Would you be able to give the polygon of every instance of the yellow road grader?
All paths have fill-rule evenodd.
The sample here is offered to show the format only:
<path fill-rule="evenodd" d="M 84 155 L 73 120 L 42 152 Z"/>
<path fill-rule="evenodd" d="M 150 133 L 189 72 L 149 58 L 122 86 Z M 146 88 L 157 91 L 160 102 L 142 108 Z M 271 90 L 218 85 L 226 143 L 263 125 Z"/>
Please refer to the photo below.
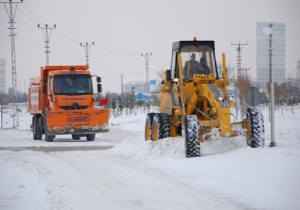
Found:
<path fill-rule="evenodd" d="M 222 54 L 222 68 L 218 68 L 215 57 L 215 46 L 214 41 L 194 41 L 180 41 L 173 43 L 171 69 L 164 72 L 164 79 L 161 84 L 160 91 L 160 112 L 147 114 L 145 126 L 145 141 L 149 140 L 156 141 L 163 138 L 180 136 L 184 133 L 185 143 L 185 153 L 186 157 L 197 157 L 201 156 L 200 142 L 203 142 L 208 139 L 213 135 L 218 135 L 226 137 L 233 137 L 239 135 L 245 135 L 247 143 L 252 148 L 260 147 L 264 146 L 264 126 L 263 117 L 260 111 L 255 107 L 248 107 L 245 119 L 239 122 L 235 122 L 231 113 L 231 108 L 236 106 L 233 97 L 228 94 L 228 85 L 225 54 Z"/>

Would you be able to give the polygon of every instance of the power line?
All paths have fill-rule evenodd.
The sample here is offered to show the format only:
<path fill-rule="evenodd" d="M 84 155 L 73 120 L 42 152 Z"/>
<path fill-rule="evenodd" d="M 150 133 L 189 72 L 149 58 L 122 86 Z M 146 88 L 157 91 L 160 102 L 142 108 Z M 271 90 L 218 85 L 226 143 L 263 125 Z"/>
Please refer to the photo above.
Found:
<path fill-rule="evenodd" d="M 37 43 L 39 42 L 33 41 L 24 36 L 20 34 L 19 34 L 18 38 L 19 37 L 25 41 L 25 43 L 33 47 L 37 47 L 41 44 Z"/>
<path fill-rule="evenodd" d="M 99 48 L 97 49 L 100 50 L 104 53 L 108 54 L 108 52 L 111 53 L 126 56 L 139 56 L 139 53 L 132 53 L 119 51 L 107 48 L 99 44 L 95 44 L 95 48 Z M 44 22 L 35 15 L 26 4 L 25 2 L 24 4 L 25 8 L 28 12 L 27 14 L 25 10 L 21 10 L 21 13 L 36 24 L 39 23 L 43 23 L 45 26 Z M 80 41 L 74 39 L 69 36 L 64 32 L 61 29 L 57 28 L 56 34 L 59 35 L 69 41 L 76 43 L 80 43 Z M 33 25 L 35 24 L 28 23 L 20 19 L 20 21 L 26 24 L 27 25 Z M 166 60 L 158 57 L 157 58 L 164 60 Z"/>
<path fill-rule="evenodd" d="M 157 60 L 160 60 L 162 62 L 167 62 L 170 60 L 165 58 L 164 58 L 154 55 L 153 54 L 153 58 Z"/>
<path fill-rule="evenodd" d="M 71 38 L 65 33 L 60 29 L 58 28 L 57 34 L 67 39 L 68 40 L 69 40 L 76 43 L 80 43 L 80 41 L 75 40 Z"/>
<path fill-rule="evenodd" d="M 34 15 L 34 14 L 29 8 L 26 3 L 25 1 L 24 5 L 27 10 L 28 12 L 29 10 L 29 13 L 33 16 L 31 17 L 35 18 L 35 22 L 38 23 L 39 22 L 44 24 L 44 21 L 42 21 L 38 18 L 36 18 L 38 17 Z"/>
<path fill-rule="evenodd" d="M 38 21 L 35 19 L 34 19 L 28 15 L 21 9 L 20 10 L 21 14 L 22 14 L 28 19 L 33 22 L 35 22 L 31 25 L 36 25 L 34 23 L 40 22 Z M 24 3 L 24 5 L 25 5 L 25 4 Z"/>
<path fill-rule="evenodd" d="M 99 44 L 96 44 L 95 47 L 97 47 L 101 48 L 101 49 L 112 53 L 124 55 L 129 56 L 137 56 L 140 54 L 138 53 L 130 53 L 118 51 L 109 49 Z"/>

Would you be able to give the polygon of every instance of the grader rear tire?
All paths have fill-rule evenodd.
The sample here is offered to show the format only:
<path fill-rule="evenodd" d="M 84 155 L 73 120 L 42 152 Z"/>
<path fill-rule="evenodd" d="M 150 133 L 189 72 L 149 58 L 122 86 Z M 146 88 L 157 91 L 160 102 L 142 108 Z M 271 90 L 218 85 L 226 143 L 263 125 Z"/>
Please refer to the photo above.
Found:
<path fill-rule="evenodd" d="M 187 158 L 194 157 L 200 157 L 201 155 L 200 145 L 198 133 L 198 123 L 197 116 L 193 115 L 189 115 L 185 116 L 184 124 L 185 134 L 185 154 Z"/>
<path fill-rule="evenodd" d="M 256 108 L 254 107 L 249 107 L 247 110 L 247 120 L 249 124 L 250 132 L 250 136 L 247 136 L 247 145 L 253 148 L 262 147 L 265 145 L 264 128 L 264 121 L 262 113 Z"/>
<path fill-rule="evenodd" d="M 164 113 L 158 113 L 153 117 L 152 128 L 152 137 L 153 141 L 157 141 L 156 140 L 165 138 L 169 137 L 170 129 L 170 125 L 168 117 L 168 115 Z"/>
<path fill-rule="evenodd" d="M 148 113 L 146 118 L 145 129 L 145 141 L 152 140 L 152 128 L 153 118 L 155 114 L 156 113 Z"/>

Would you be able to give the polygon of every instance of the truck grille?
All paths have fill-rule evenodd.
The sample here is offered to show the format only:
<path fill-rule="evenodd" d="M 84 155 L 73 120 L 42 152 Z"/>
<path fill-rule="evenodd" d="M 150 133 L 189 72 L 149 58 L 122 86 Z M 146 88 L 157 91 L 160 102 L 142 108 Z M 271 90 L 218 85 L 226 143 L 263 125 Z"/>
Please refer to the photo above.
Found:
<path fill-rule="evenodd" d="M 89 107 L 87 106 L 80 106 L 76 105 L 78 106 L 60 106 L 61 109 L 68 110 L 79 110 L 86 109 Z"/>

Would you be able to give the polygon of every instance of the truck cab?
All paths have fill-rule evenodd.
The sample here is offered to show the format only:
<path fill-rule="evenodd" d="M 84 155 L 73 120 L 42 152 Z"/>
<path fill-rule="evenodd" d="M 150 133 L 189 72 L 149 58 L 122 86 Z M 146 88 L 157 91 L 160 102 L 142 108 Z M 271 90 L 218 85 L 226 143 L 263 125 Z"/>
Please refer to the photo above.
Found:
<path fill-rule="evenodd" d="M 80 137 L 85 136 L 89 142 L 95 140 L 95 133 L 99 132 L 108 131 L 108 107 L 102 107 L 101 109 L 95 108 L 96 95 L 94 93 L 91 73 L 88 69 L 88 66 L 46 66 L 41 68 L 41 76 L 32 80 L 29 90 L 29 111 L 33 116 L 32 124 L 33 138 L 36 140 L 41 140 L 44 133 L 46 141 L 52 141 L 56 135 L 71 134 L 73 139 L 80 139 Z M 98 95 L 101 91 L 101 78 L 97 76 L 97 89 Z"/>
<path fill-rule="evenodd" d="M 72 71 L 64 70 L 58 70 L 49 73 L 49 78 L 48 95 L 50 104 L 49 105 L 50 108 L 56 110 L 70 110 L 75 109 L 80 110 L 94 107 L 94 101 L 92 80 L 91 76 L 89 72 L 81 71 L 76 72 L 76 74 L 72 73 Z"/>

